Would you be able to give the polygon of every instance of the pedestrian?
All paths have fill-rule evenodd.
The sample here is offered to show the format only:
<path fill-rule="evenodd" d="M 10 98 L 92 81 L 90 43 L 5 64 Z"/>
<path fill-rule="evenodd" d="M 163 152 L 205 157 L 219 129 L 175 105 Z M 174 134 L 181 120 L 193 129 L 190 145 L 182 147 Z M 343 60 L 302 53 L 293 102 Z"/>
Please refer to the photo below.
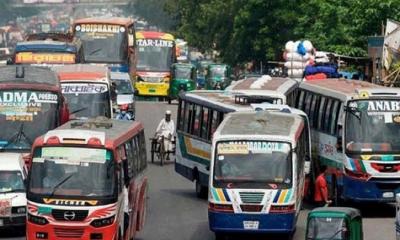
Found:
<path fill-rule="evenodd" d="M 323 166 L 320 167 L 320 173 L 317 178 L 315 183 L 314 200 L 315 204 L 319 207 L 327 206 L 332 203 L 328 196 L 328 191 L 326 177 L 327 167 L 323 165 Z"/>

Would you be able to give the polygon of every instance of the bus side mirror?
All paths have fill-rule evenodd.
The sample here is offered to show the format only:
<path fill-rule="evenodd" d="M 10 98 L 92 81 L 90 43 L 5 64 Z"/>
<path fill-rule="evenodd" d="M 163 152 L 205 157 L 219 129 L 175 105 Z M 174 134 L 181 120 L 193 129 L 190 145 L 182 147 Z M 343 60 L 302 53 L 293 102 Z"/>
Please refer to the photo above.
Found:
<path fill-rule="evenodd" d="M 304 170 L 304 171 L 307 176 L 310 172 L 310 165 L 311 165 L 309 157 L 305 157 Z"/>
<path fill-rule="evenodd" d="M 134 47 L 134 35 L 132 34 L 128 34 L 128 47 Z"/>
<path fill-rule="evenodd" d="M 63 124 L 69 121 L 70 116 L 68 107 L 66 103 L 64 102 L 61 109 L 60 114 L 61 125 L 62 124 Z"/>

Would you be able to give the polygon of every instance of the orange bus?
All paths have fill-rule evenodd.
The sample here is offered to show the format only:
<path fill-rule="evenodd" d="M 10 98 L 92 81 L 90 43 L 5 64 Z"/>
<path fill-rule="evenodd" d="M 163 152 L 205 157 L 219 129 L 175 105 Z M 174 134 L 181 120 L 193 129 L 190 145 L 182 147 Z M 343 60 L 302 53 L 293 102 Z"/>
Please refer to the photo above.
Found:
<path fill-rule="evenodd" d="M 109 66 L 112 71 L 129 72 L 134 78 L 136 74 L 135 32 L 134 22 L 131 18 L 86 18 L 75 21 L 73 25 L 73 33 L 74 37 L 80 45 L 80 52 L 81 50 L 80 61 L 83 63 L 103 64 Z"/>
<path fill-rule="evenodd" d="M 143 228 L 145 218 L 147 186 L 147 178 L 143 175 L 147 165 L 144 129 L 142 123 L 135 121 L 124 121 L 101 118 L 71 121 L 54 130 L 50 131 L 35 140 L 30 157 L 31 164 L 27 190 L 27 239 L 101 239 L 105 240 L 134 239 L 136 232 Z"/>

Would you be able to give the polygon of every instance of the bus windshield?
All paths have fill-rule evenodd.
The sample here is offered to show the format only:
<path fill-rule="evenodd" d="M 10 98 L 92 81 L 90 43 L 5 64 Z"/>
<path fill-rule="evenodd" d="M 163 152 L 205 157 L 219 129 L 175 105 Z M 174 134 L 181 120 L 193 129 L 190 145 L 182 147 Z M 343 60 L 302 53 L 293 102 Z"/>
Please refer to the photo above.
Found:
<path fill-rule="evenodd" d="M 400 138 L 398 137 L 400 134 L 400 100 L 388 100 L 364 100 L 350 101 L 346 110 L 346 148 L 347 152 L 359 153 L 366 152 L 379 152 L 383 153 L 400 152 Z"/>
<path fill-rule="evenodd" d="M 24 90 L 0 90 L 0 124 L 3 128 L 0 132 L 0 149 L 7 150 L 30 150 L 33 142 L 37 137 L 56 127 L 58 122 L 58 95 L 52 92 Z"/>
<path fill-rule="evenodd" d="M 255 141 L 243 141 L 239 142 L 220 142 L 217 144 L 215 157 L 213 183 L 215 187 L 223 188 L 229 186 L 237 188 L 290 188 L 292 184 L 292 178 L 291 147 L 289 143 L 277 142 Z"/>
<path fill-rule="evenodd" d="M 29 185 L 29 193 L 42 195 L 92 197 L 111 197 L 116 193 L 115 167 L 111 151 L 104 149 L 74 147 L 44 147 L 35 150 L 31 170 Z"/>
<path fill-rule="evenodd" d="M 175 78 L 178 79 L 192 79 L 192 69 L 190 68 L 176 68 L 174 72 Z"/>
<path fill-rule="evenodd" d="M 62 83 L 62 94 L 66 97 L 69 108 L 71 114 L 78 118 L 87 118 L 100 116 L 111 117 L 110 100 L 110 96 L 108 87 L 106 84 L 86 83 Z"/>
<path fill-rule="evenodd" d="M 173 41 L 163 40 L 141 39 L 137 41 L 138 56 L 137 69 L 139 71 L 170 71 L 170 67 L 172 63 L 173 59 Z"/>
<path fill-rule="evenodd" d="M 124 32 L 87 32 L 77 31 L 76 34 L 82 43 L 83 54 L 83 58 L 84 62 L 95 63 L 125 63 L 127 60 L 128 49 L 126 33 Z"/>
<path fill-rule="evenodd" d="M 20 192 L 25 192 L 25 187 L 21 172 L 19 171 L 0 171 L 0 193 Z"/>

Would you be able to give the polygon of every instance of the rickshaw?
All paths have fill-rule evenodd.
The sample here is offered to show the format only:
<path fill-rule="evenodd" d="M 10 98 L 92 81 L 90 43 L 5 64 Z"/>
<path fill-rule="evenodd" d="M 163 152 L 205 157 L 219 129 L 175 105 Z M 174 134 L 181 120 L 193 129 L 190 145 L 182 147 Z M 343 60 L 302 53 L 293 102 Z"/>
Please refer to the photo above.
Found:
<path fill-rule="evenodd" d="M 176 137 L 173 137 L 172 139 L 173 149 L 172 151 L 168 151 L 164 148 L 164 144 L 161 144 L 164 142 L 164 138 L 162 135 L 159 140 L 157 137 L 150 138 L 151 148 L 150 150 L 151 154 L 151 161 L 153 164 L 156 156 L 159 161 L 160 161 L 160 165 L 163 166 L 165 161 L 166 161 L 167 154 L 171 154 L 175 155 L 176 143 Z"/>
<path fill-rule="evenodd" d="M 362 219 L 361 214 L 359 210 L 353 208 L 339 207 L 320 207 L 322 208 L 317 208 L 311 211 L 308 215 L 306 233 L 306 240 L 363 240 Z"/>
<path fill-rule="evenodd" d="M 200 89 L 205 87 L 206 78 L 208 65 L 212 64 L 214 63 L 210 60 L 201 60 L 197 62 L 197 88 Z"/>
<path fill-rule="evenodd" d="M 231 82 L 231 69 L 228 65 L 224 64 L 209 64 L 207 68 L 207 73 L 206 78 L 205 89 L 208 90 L 222 90 L 226 88 Z"/>
<path fill-rule="evenodd" d="M 180 63 L 176 63 L 171 66 L 171 75 L 172 81 L 171 79 L 169 90 L 168 103 L 170 104 L 172 99 L 176 99 L 177 98 L 180 91 L 190 91 L 195 90 L 196 86 L 196 82 L 197 74 L 195 66 L 191 64 Z"/>

